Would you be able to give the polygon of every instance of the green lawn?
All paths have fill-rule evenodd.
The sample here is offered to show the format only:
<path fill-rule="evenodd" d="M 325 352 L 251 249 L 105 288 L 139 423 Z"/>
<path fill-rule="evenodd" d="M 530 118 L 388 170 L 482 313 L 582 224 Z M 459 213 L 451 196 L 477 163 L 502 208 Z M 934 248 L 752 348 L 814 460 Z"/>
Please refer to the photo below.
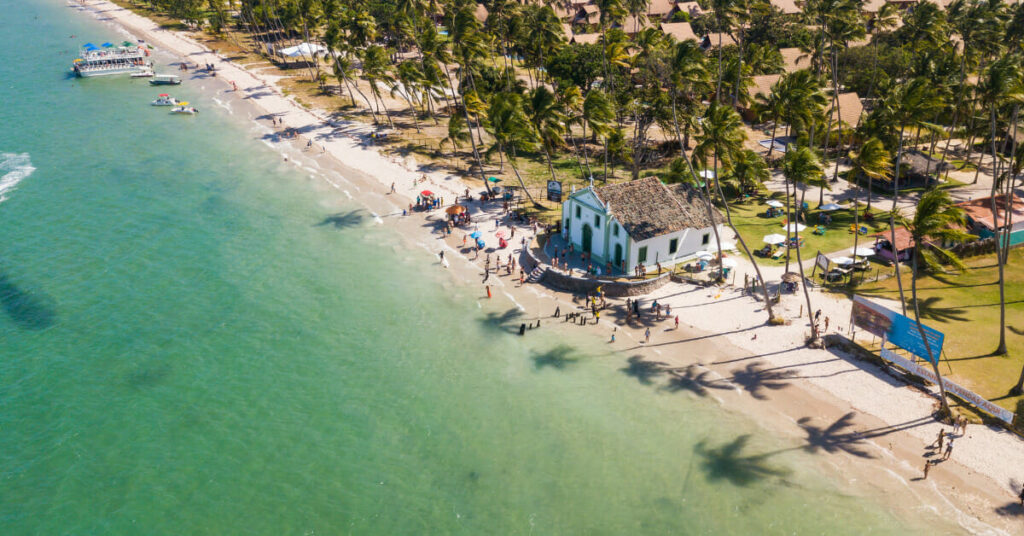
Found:
<path fill-rule="evenodd" d="M 817 224 L 819 211 L 812 208 L 808 213 L 806 230 L 799 232 L 805 243 L 800 253 L 805 260 L 812 258 L 819 251 L 827 254 L 843 250 L 848 250 L 853 247 L 854 235 L 849 229 L 854 222 L 854 215 L 850 209 L 842 209 L 831 212 L 833 220 L 823 235 L 816 235 L 812 232 Z M 776 233 L 785 235 L 785 229 L 782 223 L 785 218 L 781 216 L 770 218 L 763 216 L 768 208 L 762 200 L 752 198 L 746 202 L 730 204 L 732 219 L 738 231 L 751 249 L 758 249 L 764 246 L 763 239 L 765 235 Z M 858 246 L 872 246 L 874 241 L 871 235 L 888 229 L 886 213 L 872 209 L 875 220 L 869 223 L 861 222 L 861 226 L 868 228 L 868 235 L 861 235 Z M 759 260 L 768 265 L 785 265 L 785 257 L 778 260 L 760 258 Z M 782 194 L 774 193 L 771 197 L 784 203 L 786 198 Z M 808 200 L 808 205 L 814 207 L 816 203 Z M 790 254 L 795 262 L 795 251 Z"/>
<path fill-rule="evenodd" d="M 990 356 L 998 342 L 999 310 L 998 270 L 993 254 L 966 260 L 970 270 L 962 274 L 925 275 L 918 280 L 918 291 L 923 323 L 945 333 L 944 359 L 940 369 L 944 374 L 952 370 L 951 377 L 958 383 L 1010 410 L 1017 410 L 1017 405 L 1024 397 L 1007 396 L 1008 391 L 1016 382 L 1024 365 L 1024 269 L 1024 248 L 1011 251 L 1005 271 L 1006 311 L 1008 356 Z M 895 278 L 878 282 L 864 283 L 856 292 L 870 298 L 871 296 L 899 299 Z M 910 275 L 904 275 L 903 284 L 908 302 L 910 297 Z M 908 303 L 908 314 L 912 311 Z"/>

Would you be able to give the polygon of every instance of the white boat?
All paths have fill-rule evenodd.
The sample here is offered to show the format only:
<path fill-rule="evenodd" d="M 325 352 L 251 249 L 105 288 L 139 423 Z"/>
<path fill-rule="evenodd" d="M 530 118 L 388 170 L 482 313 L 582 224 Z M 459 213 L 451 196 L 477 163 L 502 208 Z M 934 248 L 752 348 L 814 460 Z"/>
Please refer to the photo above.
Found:
<path fill-rule="evenodd" d="M 172 97 L 167 94 L 160 94 L 157 99 L 151 102 L 151 106 L 178 106 L 180 103 L 176 98 Z"/>
<path fill-rule="evenodd" d="M 151 69 L 151 62 L 147 59 L 149 52 L 145 47 L 132 45 L 127 42 L 121 46 L 115 46 L 106 42 L 101 48 L 90 43 L 83 46 L 80 58 L 75 59 L 71 70 L 77 77 L 91 77 L 107 75 L 141 73 Z"/>
<path fill-rule="evenodd" d="M 144 78 L 153 77 L 155 73 L 148 67 L 143 70 L 139 72 L 133 73 L 130 76 L 133 78 Z"/>
<path fill-rule="evenodd" d="M 173 108 L 169 111 L 173 114 L 179 114 L 194 115 L 198 113 L 197 109 L 189 105 L 189 103 L 184 101 L 177 104 L 179 105 Z"/>
<path fill-rule="evenodd" d="M 152 85 L 179 85 L 182 83 L 181 79 L 177 75 L 169 74 L 157 74 L 148 82 Z"/>

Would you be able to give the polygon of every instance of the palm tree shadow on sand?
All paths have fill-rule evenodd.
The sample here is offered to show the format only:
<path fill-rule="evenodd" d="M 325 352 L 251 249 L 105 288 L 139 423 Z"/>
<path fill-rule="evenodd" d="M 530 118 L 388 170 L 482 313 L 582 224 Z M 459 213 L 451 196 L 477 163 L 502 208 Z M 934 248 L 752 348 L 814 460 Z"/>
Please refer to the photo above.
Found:
<path fill-rule="evenodd" d="M 671 392 L 689 391 L 701 397 L 707 397 L 710 393 L 710 389 L 721 390 L 731 390 L 735 388 L 732 385 L 720 379 L 713 378 L 710 370 L 701 371 L 697 365 L 690 365 L 684 369 L 671 371 L 667 385 L 662 389 Z"/>
<path fill-rule="evenodd" d="M 579 361 L 576 350 L 571 346 L 562 344 L 544 352 L 531 352 L 532 360 L 537 371 L 547 367 L 563 370 Z"/>
<path fill-rule="evenodd" d="M 49 327 L 55 323 L 56 312 L 52 298 L 42 293 L 24 289 L 20 287 L 6 275 L 0 273 L 0 306 L 10 319 L 21 328 L 35 330 L 41 330 Z"/>
<path fill-rule="evenodd" d="M 731 441 L 717 447 L 707 447 L 707 440 L 703 440 L 695 445 L 694 451 L 701 459 L 700 467 L 706 474 L 709 481 L 724 480 L 736 486 L 747 487 L 769 478 L 776 477 L 781 478 L 787 476 L 792 472 L 788 469 L 771 465 L 766 461 L 774 454 L 744 455 L 743 453 L 752 435 L 744 434 Z"/>
<path fill-rule="evenodd" d="M 854 412 L 849 412 L 838 419 L 827 427 L 823 428 L 812 425 L 810 417 L 801 418 L 797 422 L 807 435 L 807 443 L 802 449 L 810 453 L 816 453 L 820 450 L 831 454 L 842 452 L 858 457 L 870 459 L 875 457 L 862 448 L 866 441 L 862 434 L 848 430 L 853 424 Z"/>
<path fill-rule="evenodd" d="M 730 380 L 748 392 L 756 399 L 764 400 L 768 398 L 763 390 L 780 390 L 790 385 L 782 380 L 792 379 L 796 376 L 795 372 L 789 370 L 783 371 L 763 369 L 763 362 L 748 364 L 745 368 L 734 369 Z"/>
<path fill-rule="evenodd" d="M 364 222 L 365 216 L 358 210 L 347 211 L 327 216 L 315 226 L 332 226 L 338 229 L 344 229 L 358 227 Z"/>

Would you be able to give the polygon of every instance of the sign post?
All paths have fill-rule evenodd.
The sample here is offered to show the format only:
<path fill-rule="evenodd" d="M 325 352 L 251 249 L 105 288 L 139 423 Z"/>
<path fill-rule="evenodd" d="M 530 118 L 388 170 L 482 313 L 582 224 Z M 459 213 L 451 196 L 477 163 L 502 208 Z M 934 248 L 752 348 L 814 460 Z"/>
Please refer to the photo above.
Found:
<path fill-rule="evenodd" d="M 558 203 L 562 202 L 562 181 L 549 180 L 547 183 L 547 200 Z"/>

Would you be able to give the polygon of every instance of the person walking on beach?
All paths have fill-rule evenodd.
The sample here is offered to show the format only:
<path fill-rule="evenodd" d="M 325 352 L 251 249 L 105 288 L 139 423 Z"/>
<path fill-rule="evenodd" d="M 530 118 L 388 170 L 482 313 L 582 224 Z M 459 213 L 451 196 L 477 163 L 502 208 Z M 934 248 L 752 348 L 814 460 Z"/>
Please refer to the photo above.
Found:
<path fill-rule="evenodd" d="M 395 193 L 396 191 L 396 186 L 394 182 L 391 185 L 390 189 L 390 193 Z"/>
<path fill-rule="evenodd" d="M 1024 485 L 1022 485 L 1022 489 L 1019 495 L 1020 501 L 1021 506 L 1024 506 Z"/>
<path fill-rule="evenodd" d="M 953 450 L 954 442 L 954 438 L 950 437 L 946 446 L 945 452 L 944 452 L 942 460 L 944 461 L 949 459 Z"/>
<path fill-rule="evenodd" d="M 937 444 L 939 452 L 943 447 L 945 437 L 945 433 L 944 429 L 941 429 L 937 437 L 936 441 L 929 446 L 934 446 Z"/>
<path fill-rule="evenodd" d="M 679 317 L 680 316 L 676 315 L 674 320 L 675 324 L 675 329 L 678 330 L 679 326 Z"/>
<path fill-rule="evenodd" d="M 927 480 L 930 469 L 932 465 L 933 465 L 931 460 L 926 460 L 926 463 L 923 470 L 923 480 Z"/>
<path fill-rule="evenodd" d="M 649 327 L 645 329 L 645 343 L 649 343 L 650 335 L 650 329 Z"/>

